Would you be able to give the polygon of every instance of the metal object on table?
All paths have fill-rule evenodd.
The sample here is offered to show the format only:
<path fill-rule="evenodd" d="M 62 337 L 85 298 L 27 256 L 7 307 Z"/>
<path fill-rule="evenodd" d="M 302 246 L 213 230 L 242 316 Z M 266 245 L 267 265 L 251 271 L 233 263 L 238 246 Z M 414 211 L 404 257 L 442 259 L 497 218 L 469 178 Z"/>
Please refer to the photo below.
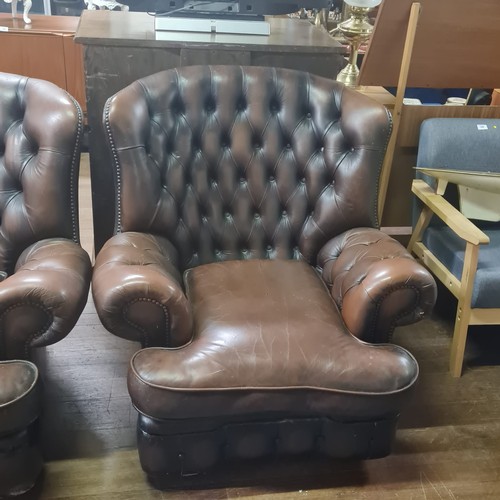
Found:
<path fill-rule="evenodd" d="M 113 10 L 118 9 L 124 11 L 130 10 L 128 5 L 121 4 L 114 0 L 84 0 L 87 9 L 90 10 L 102 9 Z"/>
<path fill-rule="evenodd" d="M 365 42 L 368 41 L 373 31 L 373 26 L 369 21 L 368 14 L 372 8 L 380 4 L 382 0 L 345 0 L 345 3 L 350 6 L 350 17 L 338 25 L 338 30 L 348 42 L 350 49 L 348 64 L 337 76 L 337 80 L 349 87 L 356 87 L 359 74 L 359 70 L 357 66 L 357 58 L 360 45 Z"/>

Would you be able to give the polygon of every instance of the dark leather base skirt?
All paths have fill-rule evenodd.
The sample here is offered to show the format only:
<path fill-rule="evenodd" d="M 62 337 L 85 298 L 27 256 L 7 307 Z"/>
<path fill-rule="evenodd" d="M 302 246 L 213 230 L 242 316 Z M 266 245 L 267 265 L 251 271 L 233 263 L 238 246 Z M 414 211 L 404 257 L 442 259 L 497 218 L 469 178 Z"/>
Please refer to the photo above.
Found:
<path fill-rule="evenodd" d="M 42 470 L 43 464 L 42 456 L 38 443 L 38 420 L 37 420 L 24 429 L 15 433 L 2 436 L 0 436 L 0 498 L 19 495 L 28 491 L 34 486 Z"/>
<path fill-rule="evenodd" d="M 278 418 L 274 420 L 259 420 L 257 415 L 251 421 L 239 422 L 235 419 L 211 420 L 159 421 L 140 415 L 138 422 L 138 449 L 142 467 L 154 487 L 161 489 L 193 488 L 221 484 L 227 487 L 230 474 L 228 468 L 258 461 L 263 465 L 292 457 L 297 459 L 327 457 L 334 459 L 367 459 L 384 457 L 390 453 L 397 425 L 397 418 L 367 422 L 339 422 L 326 418 Z M 254 484 L 260 484 L 259 478 L 254 476 Z"/>

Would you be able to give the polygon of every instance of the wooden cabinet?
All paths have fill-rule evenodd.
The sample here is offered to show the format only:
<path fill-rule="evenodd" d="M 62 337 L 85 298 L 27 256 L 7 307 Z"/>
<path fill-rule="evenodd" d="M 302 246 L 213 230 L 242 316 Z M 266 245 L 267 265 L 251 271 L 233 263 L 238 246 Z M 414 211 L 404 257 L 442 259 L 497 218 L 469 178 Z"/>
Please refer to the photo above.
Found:
<path fill-rule="evenodd" d="M 0 49 L 0 71 L 18 74 L 50 81 L 69 92 L 80 104 L 86 112 L 85 89 L 83 71 L 82 47 L 74 43 L 74 35 L 79 21 L 79 17 L 31 15 L 32 25 L 25 25 L 21 18 L 12 19 L 11 14 L 0 14 Z"/>

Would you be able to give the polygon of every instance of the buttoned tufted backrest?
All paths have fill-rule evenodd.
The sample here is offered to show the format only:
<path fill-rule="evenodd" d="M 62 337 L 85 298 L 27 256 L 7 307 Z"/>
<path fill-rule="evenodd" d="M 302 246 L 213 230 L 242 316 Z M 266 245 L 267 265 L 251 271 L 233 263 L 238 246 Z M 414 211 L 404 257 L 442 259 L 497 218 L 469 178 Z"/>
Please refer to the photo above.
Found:
<path fill-rule="evenodd" d="M 216 66 L 195 66 L 166 71 L 138 80 L 109 99 L 104 110 L 104 124 L 115 164 L 117 199 L 115 232 L 137 231 L 161 235 L 169 239 L 178 250 L 182 269 L 213 261 L 255 258 L 303 258 L 314 265 L 317 252 L 330 238 L 350 228 L 377 225 L 377 189 L 380 170 L 391 128 L 390 116 L 382 105 L 336 82 L 298 71 L 256 67 Z"/>
<path fill-rule="evenodd" d="M 69 238 L 78 243 L 79 233 L 77 214 L 78 197 L 77 192 L 82 115 L 78 105 L 66 92 L 49 82 L 0 72 L 0 270 L 11 273 L 18 257 L 30 244 L 43 239 L 57 237 Z"/>

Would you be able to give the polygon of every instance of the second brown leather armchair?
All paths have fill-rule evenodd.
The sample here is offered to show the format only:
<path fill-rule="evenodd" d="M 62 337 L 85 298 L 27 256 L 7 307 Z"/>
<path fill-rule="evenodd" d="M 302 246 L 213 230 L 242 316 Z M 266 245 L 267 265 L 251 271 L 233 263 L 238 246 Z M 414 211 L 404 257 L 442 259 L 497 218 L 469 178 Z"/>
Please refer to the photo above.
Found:
<path fill-rule="evenodd" d="M 51 344 L 65 337 L 76 323 L 87 301 L 91 275 L 91 265 L 89 257 L 79 244 L 78 197 L 78 180 L 80 160 L 80 144 L 83 127 L 83 117 L 79 106 L 65 91 L 48 82 L 0 72 L 0 359 L 30 358 L 32 348 Z"/>
<path fill-rule="evenodd" d="M 433 279 L 400 244 L 377 229 L 377 183 L 392 123 L 384 107 L 337 83 L 304 73 L 278 69 L 229 67 L 194 67 L 168 71 L 139 80 L 112 97 L 106 105 L 104 123 L 114 161 L 117 213 L 115 233 L 97 256 L 93 282 L 94 301 L 102 322 L 112 333 L 148 346 L 133 357 L 129 373 L 129 392 L 139 415 L 139 450 L 143 468 L 156 484 L 207 471 L 222 459 L 254 458 L 275 453 L 301 453 L 320 451 L 334 457 L 373 457 L 388 454 L 398 415 L 419 373 L 416 361 L 407 351 L 395 346 L 375 346 L 358 341 L 387 342 L 396 326 L 420 320 L 434 305 L 436 291 Z"/>
<path fill-rule="evenodd" d="M 26 359 L 31 357 L 32 349 L 54 343 L 65 337 L 76 323 L 87 301 L 91 275 L 90 257 L 79 245 L 78 182 L 83 117 L 79 106 L 65 91 L 48 82 L 0 72 L 0 496 L 20 495 L 33 487 L 42 469 L 42 456 L 37 440 L 38 418 L 41 411 L 41 383 L 37 367 Z"/>

